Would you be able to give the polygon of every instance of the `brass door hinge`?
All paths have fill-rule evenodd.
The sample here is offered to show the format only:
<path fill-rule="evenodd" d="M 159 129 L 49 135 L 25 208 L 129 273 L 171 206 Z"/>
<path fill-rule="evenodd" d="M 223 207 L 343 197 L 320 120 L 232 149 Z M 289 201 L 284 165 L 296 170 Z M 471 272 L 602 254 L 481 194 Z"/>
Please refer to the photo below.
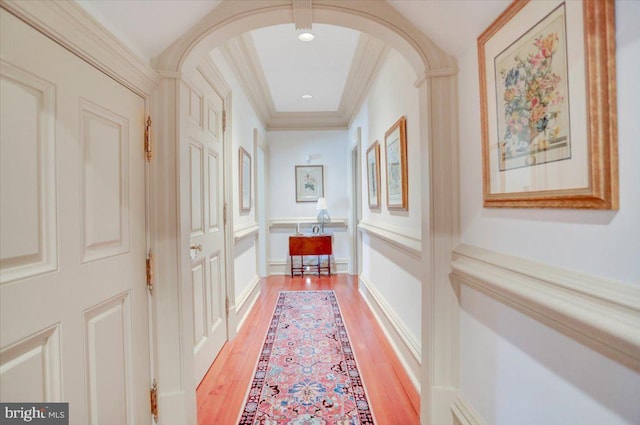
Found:
<path fill-rule="evenodd" d="M 147 258 L 146 261 L 146 281 L 147 287 L 151 295 L 152 293 L 153 295 L 153 280 L 154 276 L 153 271 L 154 263 L 153 259 L 153 255 L 151 251 L 150 250 Z"/>
<path fill-rule="evenodd" d="M 145 130 L 144 145 L 144 149 L 147 162 L 150 162 L 152 155 L 151 131 L 151 125 L 152 121 L 150 117 L 151 116 L 149 116 L 146 122 Z"/>
<path fill-rule="evenodd" d="M 227 317 L 228 317 L 230 309 L 229 302 L 229 298 L 226 298 L 225 301 L 225 310 Z"/>
<path fill-rule="evenodd" d="M 158 420 L 158 412 L 157 391 L 157 383 L 156 379 L 154 379 L 153 384 L 150 390 L 150 405 L 151 413 L 156 423 Z"/>

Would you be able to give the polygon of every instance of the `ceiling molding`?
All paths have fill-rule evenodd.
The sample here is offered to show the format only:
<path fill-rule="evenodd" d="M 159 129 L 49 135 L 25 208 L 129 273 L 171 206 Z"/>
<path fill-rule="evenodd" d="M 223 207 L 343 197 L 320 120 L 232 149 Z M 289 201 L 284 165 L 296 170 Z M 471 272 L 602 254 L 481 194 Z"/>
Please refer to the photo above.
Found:
<path fill-rule="evenodd" d="M 350 70 L 344 88 L 338 111 L 350 124 L 364 101 L 372 84 L 376 77 L 389 52 L 389 47 L 379 39 L 363 33 L 359 38 Z"/>
<path fill-rule="evenodd" d="M 250 102 L 265 125 L 267 130 L 337 129 L 346 129 L 349 125 L 363 102 L 375 78 L 389 51 L 389 47 L 383 42 L 367 34 L 361 34 L 359 39 L 341 98 L 338 110 L 331 112 L 277 112 L 269 88 L 253 39 L 248 32 L 238 37 L 228 40 L 221 48 L 222 54 L 235 74 Z"/>
<path fill-rule="evenodd" d="M 262 121 L 267 125 L 271 118 L 276 112 L 275 108 L 263 70 L 258 58 L 255 46 L 250 34 L 246 33 L 238 37 L 228 40 L 220 49 L 223 56 L 236 75 L 247 97 Z"/>
<path fill-rule="evenodd" d="M 312 16 L 312 0 L 293 0 L 293 11 L 295 26 L 296 30 L 311 30 L 313 21 Z"/>

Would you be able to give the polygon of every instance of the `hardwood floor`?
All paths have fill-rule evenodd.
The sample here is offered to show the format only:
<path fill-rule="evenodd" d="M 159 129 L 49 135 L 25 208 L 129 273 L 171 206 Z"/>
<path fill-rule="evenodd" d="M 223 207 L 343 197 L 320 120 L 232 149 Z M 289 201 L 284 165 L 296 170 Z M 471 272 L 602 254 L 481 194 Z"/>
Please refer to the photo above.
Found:
<path fill-rule="evenodd" d="M 271 317 L 279 290 L 312 290 L 331 289 L 335 291 L 351 341 L 371 406 L 377 425 L 410 425 L 419 424 L 419 397 L 367 305 L 358 292 L 356 277 L 347 275 L 318 276 L 304 277 L 272 276 L 262 281 L 260 296 L 235 339 L 226 344 L 197 389 L 198 425 L 235 425 L 242 409 Z"/>

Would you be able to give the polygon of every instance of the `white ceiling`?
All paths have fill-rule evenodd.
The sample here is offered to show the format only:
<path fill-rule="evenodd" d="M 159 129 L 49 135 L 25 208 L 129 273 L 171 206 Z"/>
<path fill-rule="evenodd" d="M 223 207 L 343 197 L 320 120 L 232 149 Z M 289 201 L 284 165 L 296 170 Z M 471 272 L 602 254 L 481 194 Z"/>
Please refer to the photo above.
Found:
<path fill-rule="evenodd" d="M 260 29 L 251 33 L 275 107 L 277 112 L 306 112 L 337 111 L 360 33 L 349 29 L 327 25 L 313 24 L 313 31 L 317 38 L 308 44 L 297 40 L 293 24 Z M 85 10 L 123 41 L 128 47 L 148 62 L 160 53 L 205 15 L 215 8 L 222 0 L 76 0 Z M 476 37 L 510 4 L 511 0 L 386 0 L 400 13 L 444 50 L 455 56 L 459 56 L 475 46 Z M 304 100 L 300 97 L 306 93 L 313 95 L 313 100 Z"/>
<path fill-rule="evenodd" d="M 347 28 L 315 23 L 311 29 L 316 38 L 308 43 L 298 40 L 294 24 L 285 24 L 260 29 L 250 32 L 270 90 L 272 99 L 277 112 L 337 111 L 339 106 L 360 33 Z M 307 100 L 300 98 L 304 94 L 310 94 L 314 98 Z"/>

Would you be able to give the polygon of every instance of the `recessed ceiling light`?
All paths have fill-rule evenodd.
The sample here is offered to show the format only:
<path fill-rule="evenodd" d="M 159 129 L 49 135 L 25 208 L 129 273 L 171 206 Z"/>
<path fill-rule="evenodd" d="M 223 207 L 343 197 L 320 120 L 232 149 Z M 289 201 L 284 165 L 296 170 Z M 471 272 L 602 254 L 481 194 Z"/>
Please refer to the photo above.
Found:
<path fill-rule="evenodd" d="M 305 94 L 301 96 L 302 98 L 303 99 L 308 100 L 313 98 L 313 96 L 309 94 Z"/>
<path fill-rule="evenodd" d="M 312 41 L 315 37 L 312 33 L 308 32 L 303 32 L 298 35 L 298 39 L 301 41 L 306 42 Z"/>

